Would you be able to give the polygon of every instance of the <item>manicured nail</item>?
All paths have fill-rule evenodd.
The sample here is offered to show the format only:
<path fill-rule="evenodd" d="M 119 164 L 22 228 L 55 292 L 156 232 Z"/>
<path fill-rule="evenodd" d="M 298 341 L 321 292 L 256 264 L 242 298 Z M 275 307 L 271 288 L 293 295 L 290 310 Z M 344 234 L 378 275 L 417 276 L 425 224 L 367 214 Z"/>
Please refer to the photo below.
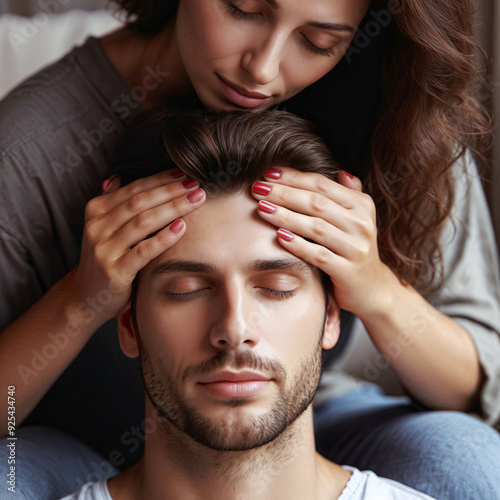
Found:
<path fill-rule="evenodd" d="M 268 172 L 264 174 L 264 177 L 273 179 L 277 179 L 276 180 L 280 178 L 282 174 L 282 171 L 278 169 L 274 168 L 273 168 L 268 171 Z"/>
<path fill-rule="evenodd" d="M 103 181 L 102 186 L 102 192 L 105 193 L 108 191 L 110 183 L 111 183 L 110 179 L 107 179 Z"/>
<path fill-rule="evenodd" d="M 183 221 L 180 219 L 178 219 L 170 225 L 169 228 L 170 231 L 175 234 L 179 233 L 182 229 L 184 225 Z"/>
<path fill-rule="evenodd" d="M 115 190 L 119 189 L 121 185 L 121 181 L 119 175 L 115 175 L 110 178 L 110 183 L 107 188 L 107 192 L 115 191 Z"/>
<path fill-rule="evenodd" d="M 199 184 L 198 181 L 195 180 L 191 178 L 188 178 L 182 182 L 183 187 L 186 189 L 191 189 L 198 185 Z"/>
<path fill-rule="evenodd" d="M 354 176 L 345 170 L 343 170 L 344 174 L 348 176 L 351 180 L 352 178 L 353 180 Z"/>
<path fill-rule="evenodd" d="M 271 191 L 271 185 L 260 182 L 256 182 L 253 187 L 253 191 L 257 194 L 265 196 L 269 194 Z"/>
<path fill-rule="evenodd" d="M 180 169 L 176 169 L 171 171 L 171 175 L 174 179 L 178 179 L 184 176 L 186 174 Z"/>
<path fill-rule="evenodd" d="M 188 195 L 187 196 L 188 201 L 191 203 L 195 203 L 199 201 L 203 198 L 203 191 L 200 187 L 200 189 L 198 189 Z"/>
<path fill-rule="evenodd" d="M 268 214 L 272 214 L 276 211 L 276 207 L 272 204 L 266 201 L 263 201 L 263 200 L 259 202 L 258 206 L 259 210 L 263 212 Z"/>
<path fill-rule="evenodd" d="M 290 242 L 293 240 L 294 236 L 292 233 L 284 229 L 278 229 L 277 234 L 278 232 L 278 236 L 288 242 Z"/>

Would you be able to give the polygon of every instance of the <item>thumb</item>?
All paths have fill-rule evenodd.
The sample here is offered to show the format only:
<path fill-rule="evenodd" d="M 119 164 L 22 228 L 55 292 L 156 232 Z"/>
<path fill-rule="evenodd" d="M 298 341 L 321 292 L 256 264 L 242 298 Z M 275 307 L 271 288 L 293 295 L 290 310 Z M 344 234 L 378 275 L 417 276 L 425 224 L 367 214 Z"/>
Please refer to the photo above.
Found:
<path fill-rule="evenodd" d="M 348 188 L 356 190 L 362 193 L 363 189 L 361 180 L 344 170 L 342 170 L 338 176 L 338 182 L 342 185 Z"/>

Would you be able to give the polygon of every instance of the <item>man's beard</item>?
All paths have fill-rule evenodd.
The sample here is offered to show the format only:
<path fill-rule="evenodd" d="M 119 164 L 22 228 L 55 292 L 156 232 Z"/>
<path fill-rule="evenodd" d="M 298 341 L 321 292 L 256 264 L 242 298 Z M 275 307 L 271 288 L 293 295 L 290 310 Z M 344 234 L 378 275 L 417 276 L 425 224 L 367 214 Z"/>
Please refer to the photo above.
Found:
<path fill-rule="evenodd" d="M 183 399 L 174 386 L 173 382 L 159 360 L 154 364 L 141 344 L 141 364 L 144 386 L 149 399 L 160 415 L 177 428 L 197 442 L 209 448 L 222 451 L 240 451 L 253 449 L 274 441 L 284 431 L 309 407 L 318 388 L 321 372 L 321 358 L 322 354 L 321 341 L 324 333 L 322 331 L 317 346 L 311 354 L 302 357 L 298 369 L 288 376 L 284 367 L 280 362 L 259 357 L 249 350 L 240 352 L 230 351 L 222 351 L 209 360 L 186 369 L 183 375 L 183 379 L 203 376 L 222 368 L 257 370 L 269 375 L 278 382 L 277 386 L 280 391 L 277 400 L 267 412 L 257 416 L 246 416 L 235 423 L 222 422 L 206 416 Z M 228 409 L 246 404 L 248 400 L 236 398 L 227 403 Z"/>

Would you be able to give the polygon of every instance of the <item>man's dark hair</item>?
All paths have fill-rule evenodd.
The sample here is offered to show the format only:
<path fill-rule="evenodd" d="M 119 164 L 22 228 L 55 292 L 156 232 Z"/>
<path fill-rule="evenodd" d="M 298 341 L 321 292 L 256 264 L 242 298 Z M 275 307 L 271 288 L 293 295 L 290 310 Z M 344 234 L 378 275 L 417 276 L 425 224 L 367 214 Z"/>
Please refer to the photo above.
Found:
<path fill-rule="evenodd" d="M 315 133 L 310 123 L 288 112 L 275 110 L 256 113 L 245 111 L 181 111 L 155 110 L 143 114 L 128 130 L 117 149 L 108 176 L 119 174 L 122 186 L 141 178 L 169 169 L 180 168 L 188 176 L 198 181 L 207 194 L 207 198 L 213 198 L 221 194 L 235 193 L 247 188 L 262 177 L 271 168 L 277 166 L 289 166 L 301 171 L 319 173 L 335 181 L 339 170 L 329 150 Z M 134 318 L 136 297 L 139 275 L 133 283 L 131 299 Z M 322 273 L 322 279 L 326 297 L 326 291 L 331 282 L 328 276 Z"/>

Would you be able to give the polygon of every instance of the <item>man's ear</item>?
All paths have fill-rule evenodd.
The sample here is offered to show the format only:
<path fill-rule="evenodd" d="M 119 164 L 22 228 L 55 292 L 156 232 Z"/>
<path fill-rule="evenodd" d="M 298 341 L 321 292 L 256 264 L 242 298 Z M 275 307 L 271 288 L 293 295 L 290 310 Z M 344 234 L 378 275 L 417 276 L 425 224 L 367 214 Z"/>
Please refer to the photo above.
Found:
<path fill-rule="evenodd" d="M 322 343 L 323 349 L 327 350 L 333 348 L 337 342 L 340 334 L 340 309 L 333 294 L 333 284 L 330 284 L 328 288 L 328 302 L 326 310 L 326 319 Z"/>
<path fill-rule="evenodd" d="M 138 357 L 140 353 L 136 329 L 135 330 L 133 315 L 130 300 L 119 313 L 117 317 L 119 340 L 121 348 L 124 354 L 130 358 L 134 358 Z"/>

